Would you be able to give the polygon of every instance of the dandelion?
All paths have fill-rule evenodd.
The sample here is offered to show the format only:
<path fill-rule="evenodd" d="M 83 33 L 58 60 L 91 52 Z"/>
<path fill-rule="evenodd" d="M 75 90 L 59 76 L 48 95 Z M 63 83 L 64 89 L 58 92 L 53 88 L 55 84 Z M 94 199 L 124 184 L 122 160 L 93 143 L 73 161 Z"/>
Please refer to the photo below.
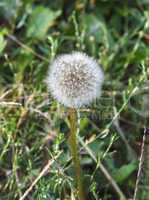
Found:
<path fill-rule="evenodd" d="M 47 84 L 50 91 L 54 98 L 60 103 L 68 107 L 70 131 L 69 139 L 68 139 L 74 165 L 76 174 L 76 181 L 77 183 L 79 200 L 86 200 L 83 186 L 82 175 L 79 156 L 77 149 L 77 136 L 76 138 L 77 130 L 77 120 L 76 109 L 89 104 L 94 100 L 99 97 L 101 93 L 101 89 L 104 78 L 103 72 L 100 67 L 94 59 L 88 56 L 84 53 L 78 52 L 74 52 L 70 54 L 65 54 L 60 56 L 56 58 L 50 66 L 47 79 Z"/>
<path fill-rule="evenodd" d="M 74 52 L 70 54 L 65 54 L 58 57 L 57 57 L 51 65 L 48 73 L 47 82 L 48 87 L 51 93 L 56 100 L 61 103 L 68 107 L 75 108 L 79 108 L 81 107 L 89 104 L 94 100 L 100 96 L 101 92 L 101 88 L 104 78 L 104 77 L 103 73 L 100 67 L 94 59 L 88 56 L 84 53 L 78 52 Z"/>

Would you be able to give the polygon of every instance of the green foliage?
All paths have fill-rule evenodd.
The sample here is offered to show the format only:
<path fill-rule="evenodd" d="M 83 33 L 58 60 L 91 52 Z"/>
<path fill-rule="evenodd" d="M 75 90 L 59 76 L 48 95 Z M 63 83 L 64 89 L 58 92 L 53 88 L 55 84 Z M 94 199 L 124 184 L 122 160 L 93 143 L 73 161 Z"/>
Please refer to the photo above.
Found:
<path fill-rule="evenodd" d="M 0 52 L 1 54 L 4 49 L 6 45 L 6 41 L 4 39 L 3 35 L 0 35 Z"/>
<path fill-rule="evenodd" d="M 51 9 L 41 6 L 39 6 L 35 8 L 34 9 L 29 19 L 29 21 L 27 31 L 27 37 L 31 37 L 36 39 L 43 39 L 45 36 L 49 28 L 49 27 L 53 25 L 54 21 L 61 13 L 61 10 L 53 11 Z"/>
<path fill-rule="evenodd" d="M 134 163 L 130 163 L 126 165 L 124 165 L 118 169 L 114 169 L 113 176 L 115 180 L 119 183 L 123 183 L 134 171 L 135 169 L 136 171 L 137 167 L 136 163 L 132 162 Z"/>
<path fill-rule="evenodd" d="M 2 29 L 1 31 L 0 29 L 0 56 L 1 54 L 5 48 L 7 44 L 7 42 L 4 37 L 7 32 L 7 30 L 6 29 Z"/>
<path fill-rule="evenodd" d="M 0 11 L 0 16 L 4 16 L 10 20 L 12 19 L 10 18 L 15 18 L 17 13 L 17 10 L 20 5 L 21 1 L 20 3 L 20 0 L 1 0 L 0 4 L 1 12 Z"/>
<path fill-rule="evenodd" d="M 75 50 L 83 51 L 92 56 L 100 63 L 105 73 L 105 81 L 101 98 L 88 107 L 80 110 L 80 117 L 79 142 L 82 169 L 84 173 L 84 183 L 87 195 L 89 200 L 115 200 L 120 199 L 117 190 L 111 185 L 111 181 L 107 177 L 107 172 L 128 199 L 132 199 L 135 186 L 137 169 L 136 159 L 140 154 L 140 146 L 142 139 L 142 130 L 145 123 L 148 128 L 148 111 L 144 118 L 138 113 L 148 109 L 148 102 L 141 96 L 136 98 L 135 93 L 146 94 L 140 90 L 148 86 L 149 69 L 148 71 L 149 57 L 148 41 L 149 37 L 149 0 L 125 1 L 77 1 L 57 0 L 53 1 L 17 0 L 0 0 L 0 7 L 0 200 L 18 200 L 37 177 L 49 160 L 55 161 L 36 184 L 28 195 L 26 199 L 36 200 L 75 200 L 77 194 L 73 167 L 67 142 L 69 134 L 69 121 L 66 108 L 59 104 L 48 94 L 45 82 L 49 63 L 57 54 L 68 53 Z M 142 176 L 138 195 L 140 200 L 144 200 L 147 194 L 146 190 L 149 175 L 148 148 L 145 148 L 144 176 Z"/>

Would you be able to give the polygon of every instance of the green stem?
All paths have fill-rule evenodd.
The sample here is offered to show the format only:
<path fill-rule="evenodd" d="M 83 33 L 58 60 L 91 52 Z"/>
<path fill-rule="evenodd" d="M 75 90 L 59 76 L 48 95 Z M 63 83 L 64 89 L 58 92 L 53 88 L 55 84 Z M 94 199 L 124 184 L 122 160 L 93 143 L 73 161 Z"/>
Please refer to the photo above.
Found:
<path fill-rule="evenodd" d="M 85 200 L 84 191 L 82 181 L 82 174 L 81 170 L 80 161 L 78 153 L 77 144 L 77 135 L 76 137 L 77 131 L 77 122 L 76 111 L 75 109 L 71 109 L 69 110 L 70 122 L 70 130 L 69 143 L 71 152 L 74 165 L 75 169 L 76 176 L 76 180 L 78 189 L 79 200 Z"/>

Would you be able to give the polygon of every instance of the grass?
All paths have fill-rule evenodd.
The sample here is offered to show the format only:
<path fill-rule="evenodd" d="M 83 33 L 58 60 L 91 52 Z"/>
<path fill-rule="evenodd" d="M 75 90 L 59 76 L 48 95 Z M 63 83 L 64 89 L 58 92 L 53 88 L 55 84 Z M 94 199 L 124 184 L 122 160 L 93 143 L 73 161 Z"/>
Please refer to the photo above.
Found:
<path fill-rule="evenodd" d="M 0 5 L 0 200 L 19 200 L 30 186 L 37 180 L 27 195 L 25 199 L 36 200 L 75 200 L 77 192 L 74 180 L 75 176 L 68 144 L 69 128 L 67 109 L 55 102 L 47 91 L 45 81 L 49 63 L 59 54 L 68 53 L 74 50 L 83 51 L 97 59 L 104 71 L 106 76 L 101 99 L 90 106 L 79 111 L 79 148 L 84 178 L 84 186 L 89 200 L 117 200 L 123 195 L 128 199 L 133 199 L 138 168 L 138 158 L 140 154 L 144 127 L 149 128 L 148 117 L 148 104 L 149 50 L 148 46 L 149 36 L 149 0 L 123 1 L 97 0 L 79 1 L 57 0 L 53 1 L 13 0 L 1 0 Z M 140 200 L 148 200 L 148 170 L 149 166 L 148 159 L 149 148 L 146 136 L 143 171 L 140 179 L 137 197 Z M 40 178 L 40 173 L 49 164 L 48 168 Z"/>

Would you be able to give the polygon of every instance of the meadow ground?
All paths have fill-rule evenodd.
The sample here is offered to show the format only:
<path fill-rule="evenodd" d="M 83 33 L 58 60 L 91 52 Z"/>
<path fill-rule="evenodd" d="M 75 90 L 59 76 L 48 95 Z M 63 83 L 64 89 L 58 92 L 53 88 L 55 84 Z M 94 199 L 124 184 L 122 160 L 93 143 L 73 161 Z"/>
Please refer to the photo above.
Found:
<path fill-rule="evenodd" d="M 53 1 L 43 0 L 0 0 L 0 7 L 0 200 L 19 200 L 31 185 L 31 187 L 25 198 L 29 200 L 76 200 L 76 190 L 74 170 L 67 141 L 69 136 L 68 109 L 56 102 L 48 92 L 45 81 L 49 64 L 57 55 L 74 51 L 82 51 L 95 58 L 104 70 L 105 78 L 101 98 L 89 106 L 79 110 L 80 122 L 78 141 L 84 178 L 84 185 L 88 200 L 119 200 L 122 195 L 128 200 L 133 199 L 140 155 L 144 129 L 149 127 L 149 84 L 148 80 L 149 74 L 149 1 L 145 0 L 126 1 L 116 0 L 57 0 Z M 144 158 L 137 195 L 137 200 L 148 200 L 149 188 L 149 151 L 148 136 L 145 137 Z M 50 168 L 45 169 L 47 162 Z M 43 168 L 45 173 L 39 174 Z"/>

